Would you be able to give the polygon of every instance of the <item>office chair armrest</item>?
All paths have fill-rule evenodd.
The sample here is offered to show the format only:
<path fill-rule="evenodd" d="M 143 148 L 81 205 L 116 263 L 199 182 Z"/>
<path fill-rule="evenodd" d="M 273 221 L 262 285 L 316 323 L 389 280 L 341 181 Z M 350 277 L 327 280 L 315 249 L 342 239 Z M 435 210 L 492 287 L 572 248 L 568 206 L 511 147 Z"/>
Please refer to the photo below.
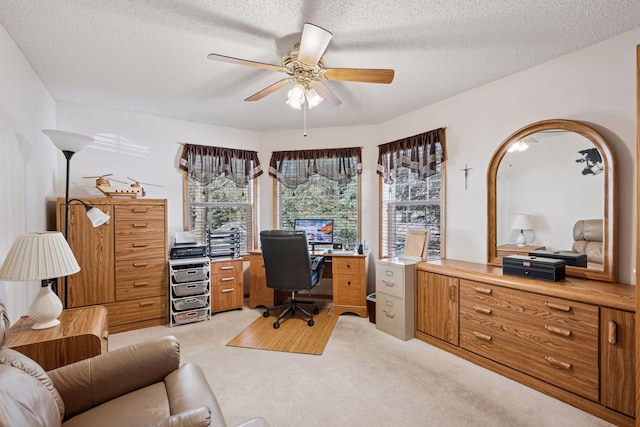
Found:
<path fill-rule="evenodd" d="M 312 258 L 312 270 L 317 270 L 320 265 L 324 264 L 325 260 L 326 259 L 322 256 L 316 256 Z"/>

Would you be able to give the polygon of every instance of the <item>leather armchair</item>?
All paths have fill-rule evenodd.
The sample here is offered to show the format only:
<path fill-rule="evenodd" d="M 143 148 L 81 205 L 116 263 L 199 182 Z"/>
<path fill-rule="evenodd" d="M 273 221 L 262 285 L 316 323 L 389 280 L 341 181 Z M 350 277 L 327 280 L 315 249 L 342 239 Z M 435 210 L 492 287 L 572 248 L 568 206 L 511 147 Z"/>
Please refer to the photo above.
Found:
<path fill-rule="evenodd" d="M 599 219 L 591 219 L 587 220 L 579 220 L 574 224 L 573 233 L 574 242 L 572 247 L 572 251 L 577 253 L 586 255 L 588 263 L 595 264 L 603 264 L 604 259 L 603 246 L 603 235 L 604 231 L 603 224 L 603 220 Z"/>
<path fill-rule="evenodd" d="M 202 371 L 198 366 L 188 363 L 180 366 L 180 347 L 176 337 L 168 336 L 123 348 L 46 372 L 33 360 L 11 349 L 0 349 L 0 426 L 118 426 L 226 426 L 220 407 Z M 10 325 L 4 307 L 0 301 L 2 316 L 0 323 L 0 346 L 4 341 Z M 247 427 L 267 427 L 267 422 L 261 418 L 255 418 L 241 425 Z"/>

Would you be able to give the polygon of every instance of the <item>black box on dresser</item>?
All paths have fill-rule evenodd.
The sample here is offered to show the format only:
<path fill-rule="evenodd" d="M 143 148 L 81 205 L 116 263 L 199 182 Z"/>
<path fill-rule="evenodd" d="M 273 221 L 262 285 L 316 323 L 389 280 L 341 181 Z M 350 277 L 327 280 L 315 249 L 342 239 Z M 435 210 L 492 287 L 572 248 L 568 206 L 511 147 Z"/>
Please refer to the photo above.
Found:
<path fill-rule="evenodd" d="M 511 275 L 549 281 L 557 281 L 565 279 L 565 268 L 566 264 L 564 260 L 534 256 L 516 255 L 506 256 L 502 259 L 503 266 L 503 274 Z"/>

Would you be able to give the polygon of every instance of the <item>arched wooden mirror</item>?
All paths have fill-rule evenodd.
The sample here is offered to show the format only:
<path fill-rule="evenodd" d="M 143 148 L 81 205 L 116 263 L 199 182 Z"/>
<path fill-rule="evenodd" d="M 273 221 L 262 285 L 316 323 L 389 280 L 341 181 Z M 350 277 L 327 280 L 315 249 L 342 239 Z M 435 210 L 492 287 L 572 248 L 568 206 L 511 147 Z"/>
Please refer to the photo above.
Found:
<path fill-rule="evenodd" d="M 586 267 L 566 265 L 566 275 L 604 281 L 617 281 L 615 168 L 613 154 L 606 139 L 594 129 L 581 122 L 557 119 L 541 121 L 526 126 L 510 135 L 497 149 L 490 161 L 487 176 L 488 200 L 488 264 L 501 266 L 503 256 L 511 254 L 524 254 L 531 249 L 561 254 L 587 253 L 588 261 Z M 511 229 L 517 225 L 515 219 L 520 214 L 527 215 L 525 223 L 529 223 L 525 230 Z M 522 247 L 522 233 L 526 241 Z"/>

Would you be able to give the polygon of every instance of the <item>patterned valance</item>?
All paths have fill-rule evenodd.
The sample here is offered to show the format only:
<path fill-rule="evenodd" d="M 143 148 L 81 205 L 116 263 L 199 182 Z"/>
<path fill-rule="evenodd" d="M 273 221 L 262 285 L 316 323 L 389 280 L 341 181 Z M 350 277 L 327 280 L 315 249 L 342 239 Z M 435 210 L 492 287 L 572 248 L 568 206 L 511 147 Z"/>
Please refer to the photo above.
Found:
<path fill-rule="evenodd" d="M 284 185 L 290 188 L 294 188 L 308 181 L 310 176 L 318 174 L 336 182 L 340 185 L 347 185 L 354 177 L 362 172 L 362 147 L 347 148 L 286 151 L 277 151 L 272 154 L 269 167 L 269 175 L 275 178 Z"/>
<path fill-rule="evenodd" d="M 237 149 L 189 144 L 184 144 L 180 160 L 180 168 L 188 172 L 189 177 L 199 182 L 205 186 L 209 184 L 216 178 L 225 176 L 232 180 L 239 187 L 246 187 L 249 181 L 255 178 L 263 173 L 257 154 L 257 152 Z"/>
<path fill-rule="evenodd" d="M 380 145 L 378 158 L 377 173 L 382 176 L 385 183 L 393 183 L 400 167 L 409 167 L 411 171 L 417 173 L 420 179 L 424 179 L 436 172 L 437 164 L 446 160 L 445 149 L 445 128 L 440 128 L 423 133 L 415 135 Z"/>

